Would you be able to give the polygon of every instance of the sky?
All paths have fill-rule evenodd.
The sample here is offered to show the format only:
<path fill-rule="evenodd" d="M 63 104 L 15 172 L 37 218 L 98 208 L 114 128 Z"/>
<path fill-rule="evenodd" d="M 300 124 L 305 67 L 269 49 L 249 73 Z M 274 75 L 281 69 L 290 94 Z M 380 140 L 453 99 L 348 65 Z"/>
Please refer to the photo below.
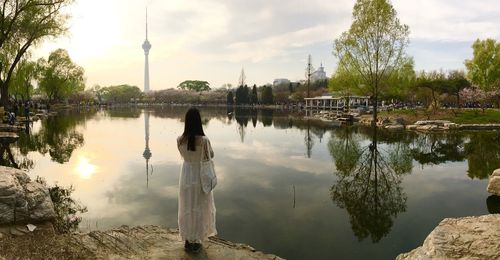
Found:
<path fill-rule="evenodd" d="M 67 49 L 73 60 L 85 69 L 87 88 L 97 84 L 104 86 L 123 84 L 135 85 L 142 89 L 144 80 L 144 52 L 141 47 L 145 37 L 145 14 L 148 7 L 149 40 L 152 45 L 149 56 L 150 78 L 150 89 L 155 90 L 174 88 L 184 80 L 207 80 L 214 89 L 226 83 L 237 84 L 240 73 L 243 67 L 248 85 L 272 83 L 275 78 L 287 78 L 293 81 L 304 79 L 307 57 L 310 53 L 315 69 L 322 63 L 328 76 L 334 72 L 337 62 L 332 53 L 333 41 L 349 28 L 352 21 L 352 9 L 356 0 L 152 0 L 78 0 L 64 11 L 71 15 L 68 35 L 45 41 L 36 47 L 33 53 L 34 58 L 47 57 L 50 52 L 58 48 Z M 392 0 L 398 19 L 410 27 L 410 44 L 406 52 L 414 58 L 416 70 L 440 70 L 465 69 L 463 61 L 472 57 L 472 43 L 478 38 L 483 39 L 487 38 L 500 39 L 500 0 L 422 0 L 418 1 Z"/>

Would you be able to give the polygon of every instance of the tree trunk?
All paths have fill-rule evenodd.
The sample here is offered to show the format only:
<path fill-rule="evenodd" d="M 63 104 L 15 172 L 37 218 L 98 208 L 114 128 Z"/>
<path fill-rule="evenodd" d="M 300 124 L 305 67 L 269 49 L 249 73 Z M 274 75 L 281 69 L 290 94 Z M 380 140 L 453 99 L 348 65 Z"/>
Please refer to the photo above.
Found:
<path fill-rule="evenodd" d="M 10 105 L 8 92 L 8 88 L 6 83 L 4 81 L 0 87 L 0 94 L 1 96 L 0 101 L 0 105 L 1 105 L 5 108 L 6 108 Z"/>
<path fill-rule="evenodd" d="M 372 127 L 376 127 L 377 120 L 378 114 L 377 109 L 378 111 L 378 99 L 376 94 L 375 93 L 373 100 L 374 104 L 373 102 L 373 116 Z"/>

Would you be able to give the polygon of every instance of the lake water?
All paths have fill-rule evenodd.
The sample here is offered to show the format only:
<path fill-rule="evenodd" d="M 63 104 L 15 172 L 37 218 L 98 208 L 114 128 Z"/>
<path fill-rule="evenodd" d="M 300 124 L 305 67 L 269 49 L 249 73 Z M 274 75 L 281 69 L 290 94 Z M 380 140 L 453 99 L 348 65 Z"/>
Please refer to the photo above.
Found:
<path fill-rule="evenodd" d="M 215 191 L 218 235 L 225 239 L 251 245 L 257 249 L 291 259 L 391 259 L 420 245 L 428 234 L 443 218 L 481 215 L 498 209 L 498 201 L 492 200 L 486 191 L 487 177 L 494 169 L 500 167 L 500 132 L 468 132 L 457 134 L 424 134 L 376 131 L 366 128 L 340 128 L 302 119 L 282 111 L 202 109 L 205 131 L 213 146 L 219 183 Z M 15 165 L 30 170 L 30 177 L 42 176 L 50 184 L 73 185 L 75 198 L 88 207 L 80 229 L 103 229 L 123 225 L 155 224 L 170 227 L 177 227 L 177 196 L 181 159 L 176 146 L 176 137 L 182 133 L 185 107 L 166 107 L 151 109 L 127 108 L 103 110 L 68 111 L 33 124 L 30 134 L 23 134 L 18 142 L 7 149 L 2 149 L 2 164 Z M 8 158 L 8 150 L 13 156 L 14 162 Z"/>

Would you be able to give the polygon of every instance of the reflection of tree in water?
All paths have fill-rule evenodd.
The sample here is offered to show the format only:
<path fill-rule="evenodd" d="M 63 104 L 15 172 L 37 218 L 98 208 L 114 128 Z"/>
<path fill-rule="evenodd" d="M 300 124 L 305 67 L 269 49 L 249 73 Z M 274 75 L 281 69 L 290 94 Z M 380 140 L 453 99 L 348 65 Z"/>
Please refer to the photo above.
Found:
<path fill-rule="evenodd" d="M 104 111 L 106 115 L 112 118 L 139 118 L 141 114 L 142 110 L 136 107 L 112 107 L 105 110 Z"/>
<path fill-rule="evenodd" d="M 331 155 L 335 160 L 336 169 L 338 174 L 341 174 L 341 176 L 347 176 L 353 172 L 359 161 L 361 152 L 361 148 L 358 140 L 353 136 L 354 132 L 353 129 L 347 128 L 336 131 L 332 131 L 332 137 L 328 144 L 328 148 Z"/>
<path fill-rule="evenodd" d="M 252 123 L 253 127 L 255 128 L 257 124 L 257 120 L 258 112 L 256 109 L 252 109 L 251 111 L 251 115 Z"/>
<path fill-rule="evenodd" d="M 260 118 L 262 122 L 264 127 L 272 126 L 273 124 L 273 117 L 274 111 L 270 109 L 264 109 L 260 111 Z"/>
<path fill-rule="evenodd" d="M 33 137 L 36 141 L 37 150 L 43 154 L 49 153 L 53 161 L 60 163 L 68 162 L 73 151 L 84 143 L 84 139 L 82 134 L 76 130 L 76 124 L 79 122 L 70 117 L 62 117 L 59 116 L 55 117 L 50 117 L 42 123 L 42 129 L 36 134 Z"/>
<path fill-rule="evenodd" d="M 500 133 L 493 132 L 482 131 L 478 132 L 434 133 L 418 134 L 413 137 L 411 152 L 414 159 L 422 165 L 436 165 L 448 162 L 454 162 L 467 160 L 468 164 L 468 177 L 473 178 L 486 179 L 500 164 Z"/>
<path fill-rule="evenodd" d="M 310 120 L 307 120 L 307 127 L 304 138 L 304 142 L 306 147 L 306 153 L 308 158 L 311 158 L 312 153 L 312 149 L 314 145 L 314 141 L 311 135 L 311 131 Z"/>
<path fill-rule="evenodd" d="M 464 141 L 461 135 L 446 133 L 437 134 L 436 132 L 431 134 L 419 134 L 414 137 L 411 151 L 414 159 L 418 162 L 423 165 L 429 164 L 436 165 L 450 161 L 454 162 L 457 161 L 463 161 L 466 155 L 464 149 Z"/>
<path fill-rule="evenodd" d="M 331 140 L 328 145 L 331 155 L 335 162 L 337 169 L 336 173 L 338 180 L 330 189 L 331 199 L 341 208 L 346 209 L 350 216 L 350 221 L 354 234 L 361 240 L 370 236 L 373 242 L 377 242 L 383 237 L 389 233 L 393 223 L 393 219 L 400 213 L 406 211 L 406 197 L 400 185 L 402 175 L 410 173 L 412 168 L 412 159 L 409 147 L 403 143 L 387 145 L 386 149 L 379 147 L 377 141 L 377 129 L 373 129 L 372 143 L 367 147 L 362 148 L 350 129 L 346 128 L 336 136 L 332 136 Z"/>
<path fill-rule="evenodd" d="M 236 108 L 235 111 L 235 119 L 238 125 L 238 132 L 240 136 L 241 142 L 244 142 L 244 138 L 246 134 L 245 128 L 247 127 L 250 115 L 250 111 L 247 109 L 240 108 Z"/>
<path fill-rule="evenodd" d="M 14 148 L 13 150 L 9 144 L 1 144 L 0 147 L 0 165 L 9 167 L 13 167 L 19 169 L 23 169 L 28 170 L 33 169 L 34 165 L 34 161 L 27 157 L 27 156 L 20 153 L 19 149 Z"/>
<path fill-rule="evenodd" d="M 52 117 L 42 120 L 40 130 L 36 133 L 28 135 L 21 135 L 18 141 L 15 145 L 19 150 L 20 154 L 26 157 L 29 152 L 33 151 L 37 151 L 43 154 L 49 154 L 52 160 L 62 164 L 69 161 L 73 151 L 84 144 L 83 134 L 77 131 L 76 127 L 92 117 L 96 114 L 95 110 L 85 112 L 67 112 L 64 114 Z"/>
<path fill-rule="evenodd" d="M 473 178 L 486 179 L 496 168 L 500 167 L 500 133 L 496 132 L 475 132 L 470 135 L 470 141 L 465 144 L 465 153 L 467 154 L 468 164 L 468 177 Z"/>
<path fill-rule="evenodd" d="M 233 107 L 228 106 L 226 110 L 227 116 L 227 122 L 229 125 L 232 121 L 234 113 Z"/>

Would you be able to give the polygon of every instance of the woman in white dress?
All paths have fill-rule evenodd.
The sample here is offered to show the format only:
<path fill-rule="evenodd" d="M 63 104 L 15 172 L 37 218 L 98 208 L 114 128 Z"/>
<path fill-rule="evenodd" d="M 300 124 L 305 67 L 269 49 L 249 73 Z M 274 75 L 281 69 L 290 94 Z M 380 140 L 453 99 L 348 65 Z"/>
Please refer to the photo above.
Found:
<path fill-rule="evenodd" d="M 201 243 L 209 237 L 217 234 L 215 223 L 215 217 L 216 211 L 212 192 L 206 193 L 202 190 L 200 175 L 200 163 L 206 154 L 213 158 L 214 154 L 209 140 L 205 135 L 203 131 L 200 113 L 197 108 L 192 107 L 187 112 L 185 118 L 185 126 L 183 134 L 177 138 L 178 149 L 183 159 L 183 161 L 179 184 L 180 188 L 179 193 L 178 224 L 181 238 L 185 241 L 185 250 L 195 252 L 199 252 L 202 247 Z"/>

